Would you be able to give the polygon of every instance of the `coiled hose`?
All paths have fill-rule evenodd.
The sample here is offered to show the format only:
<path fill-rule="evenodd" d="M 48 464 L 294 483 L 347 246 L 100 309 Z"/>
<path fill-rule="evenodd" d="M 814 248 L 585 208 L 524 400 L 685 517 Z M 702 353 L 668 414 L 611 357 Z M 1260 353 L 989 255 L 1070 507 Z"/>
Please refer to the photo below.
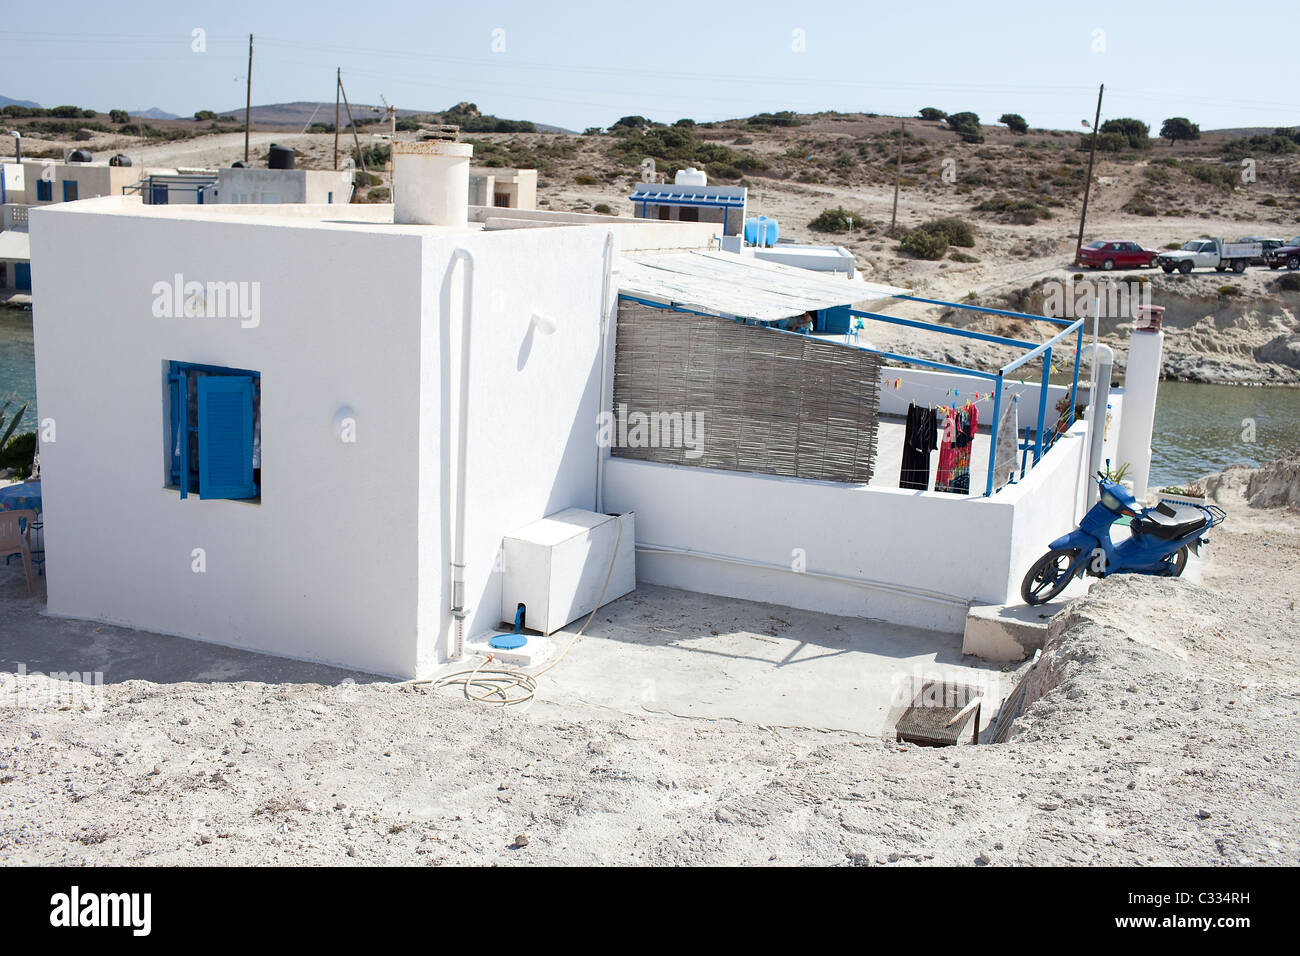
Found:
<path fill-rule="evenodd" d="M 538 678 L 559 664 L 593 621 L 604 600 L 621 544 L 622 523 L 619 519 L 615 545 L 603 584 L 593 610 L 581 627 L 555 659 L 534 673 L 518 669 L 490 666 L 496 657 L 490 653 L 474 668 L 451 673 L 440 678 L 414 681 L 414 685 L 432 683 L 434 688 L 459 687 L 467 700 L 477 703 L 503 707 L 531 704 L 535 699 Z"/>

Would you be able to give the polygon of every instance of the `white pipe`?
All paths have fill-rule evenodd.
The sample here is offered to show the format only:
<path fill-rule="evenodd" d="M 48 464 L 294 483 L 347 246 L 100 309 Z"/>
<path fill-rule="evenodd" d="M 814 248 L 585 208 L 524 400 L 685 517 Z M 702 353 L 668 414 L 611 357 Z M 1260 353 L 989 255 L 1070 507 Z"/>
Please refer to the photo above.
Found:
<path fill-rule="evenodd" d="M 651 544 L 637 543 L 634 550 L 646 553 L 656 553 L 695 557 L 739 566 L 778 571 L 903 595 L 955 607 L 969 608 L 971 601 L 928 590 L 897 585 L 867 579 L 806 570 L 798 571 L 787 565 L 770 563 L 709 552 Z"/>
<path fill-rule="evenodd" d="M 467 249 L 459 247 L 451 255 L 452 269 L 458 260 L 465 263 L 465 275 L 462 307 L 459 411 L 457 465 L 455 492 L 456 514 L 451 569 L 452 585 L 451 606 L 454 634 L 448 660 L 461 660 L 464 654 L 465 588 L 465 545 L 469 392 L 470 386 L 471 327 L 474 257 Z"/>
<path fill-rule="evenodd" d="M 1089 450 L 1087 457 L 1087 484 L 1086 507 L 1091 508 L 1096 502 L 1099 492 L 1092 478 L 1100 468 L 1105 433 L 1110 385 L 1114 356 L 1113 350 L 1105 344 L 1091 343 L 1084 347 L 1092 352 L 1093 368 L 1088 430 Z"/>
<path fill-rule="evenodd" d="M 604 412 L 608 353 L 607 349 L 608 327 L 609 292 L 612 282 L 613 252 L 614 235 L 611 229 L 607 234 L 604 246 L 604 272 L 601 301 L 600 330 L 600 388 L 598 397 L 597 420 L 597 434 L 600 415 Z M 603 515 L 603 493 L 606 451 L 597 440 L 596 447 L 596 468 L 595 513 Z"/>

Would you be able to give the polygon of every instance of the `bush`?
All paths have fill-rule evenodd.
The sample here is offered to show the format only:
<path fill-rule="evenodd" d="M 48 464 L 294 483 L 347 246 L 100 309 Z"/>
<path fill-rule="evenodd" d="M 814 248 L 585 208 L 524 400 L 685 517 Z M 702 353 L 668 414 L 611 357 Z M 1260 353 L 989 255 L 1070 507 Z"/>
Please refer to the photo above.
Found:
<path fill-rule="evenodd" d="M 1006 113 L 1001 116 L 998 122 L 1006 125 L 1011 131 L 1019 133 L 1026 133 L 1029 128 L 1027 123 L 1021 115 L 1012 113 Z"/>
<path fill-rule="evenodd" d="M 956 246 L 969 248 L 975 246 L 975 235 L 973 227 L 964 220 L 957 217 L 946 217 L 927 221 L 913 230 L 927 232 L 944 238 L 947 244 Z"/>
<path fill-rule="evenodd" d="M 358 169 L 354 172 L 353 181 L 354 188 L 359 189 L 379 185 L 383 180 L 377 175 Z"/>
<path fill-rule="evenodd" d="M 37 437 L 35 432 L 27 432 L 12 436 L 8 442 L 0 452 L 0 468 L 13 468 L 18 471 L 20 477 L 26 477 L 30 470 L 37 449 Z"/>
<path fill-rule="evenodd" d="M 1281 277 L 1278 281 L 1278 289 L 1286 291 L 1293 291 L 1300 292 L 1300 272 L 1291 272 Z"/>
<path fill-rule="evenodd" d="M 947 253 L 948 245 L 946 238 L 940 234 L 927 232 L 918 228 L 912 230 L 907 233 L 900 244 L 900 251 L 913 258 L 928 260 L 939 260 Z"/>
<path fill-rule="evenodd" d="M 978 263 L 980 260 L 976 257 L 954 249 L 949 252 L 948 258 L 959 263 Z"/>
<path fill-rule="evenodd" d="M 1222 297 L 1240 296 L 1242 293 L 1240 287 L 1233 285 L 1223 285 L 1217 288 L 1218 294 Z"/>
<path fill-rule="evenodd" d="M 357 166 L 365 168 L 381 168 L 387 165 L 391 157 L 391 145 L 383 143 L 376 143 L 358 150 L 354 149 L 351 154 Z"/>
<path fill-rule="evenodd" d="M 1200 138 L 1199 126 L 1184 117 L 1173 117 L 1165 120 L 1160 131 L 1160 137 L 1169 140 L 1172 147 L 1179 140 L 1194 140 Z"/>
<path fill-rule="evenodd" d="M 116 124 L 122 124 L 130 121 L 130 117 L 127 111 L 119 109 L 113 109 L 109 111 L 110 121 Z"/>
<path fill-rule="evenodd" d="M 605 131 L 600 127 L 589 127 L 584 130 L 582 135 L 587 136 L 601 135 Z"/>
<path fill-rule="evenodd" d="M 596 177 L 588 174 L 580 174 L 575 177 L 575 182 L 577 185 L 588 186 L 595 185 L 598 181 Z"/>
<path fill-rule="evenodd" d="M 199 121 L 214 121 L 217 119 L 217 115 L 214 111 L 208 110 L 199 110 L 194 113 L 194 120 Z"/>
<path fill-rule="evenodd" d="M 1149 134 L 1150 130 L 1149 126 L 1140 120 L 1132 118 L 1117 118 L 1108 120 L 1102 123 L 1099 130 L 1101 134 L 1119 134 L 1124 138 L 1128 147 L 1139 150 L 1148 148 L 1150 144 Z"/>
<path fill-rule="evenodd" d="M 607 215 L 612 214 L 612 209 L 608 204 L 602 203 L 598 203 L 593 206 L 593 211 L 598 214 L 602 214 Z"/>
<path fill-rule="evenodd" d="M 984 139 L 981 128 L 979 116 L 973 112 L 965 111 L 949 115 L 946 119 L 949 128 L 958 133 L 963 141 L 971 143 L 982 143 Z"/>
<path fill-rule="evenodd" d="M 932 121 L 941 121 L 947 119 L 948 113 L 933 107 L 924 107 L 918 113 L 920 119 Z"/>
<path fill-rule="evenodd" d="M 1240 172 L 1237 168 L 1229 166 L 1216 166 L 1198 164 L 1185 167 L 1187 173 L 1199 181 L 1224 190 L 1230 192 L 1240 183 Z"/>
<path fill-rule="evenodd" d="M 850 211 L 841 206 L 833 208 L 826 208 L 813 220 L 809 224 L 809 228 L 818 232 L 845 232 L 850 230 L 849 219 L 858 224 L 865 222 L 865 216 L 856 215 Z"/>
<path fill-rule="evenodd" d="M 1026 200 L 1016 200 L 1004 195 L 997 195 L 976 205 L 973 209 L 978 212 L 992 212 L 1009 214 L 1015 224 L 1031 224 L 1039 218 L 1050 219 L 1052 214 L 1044 207 Z"/>

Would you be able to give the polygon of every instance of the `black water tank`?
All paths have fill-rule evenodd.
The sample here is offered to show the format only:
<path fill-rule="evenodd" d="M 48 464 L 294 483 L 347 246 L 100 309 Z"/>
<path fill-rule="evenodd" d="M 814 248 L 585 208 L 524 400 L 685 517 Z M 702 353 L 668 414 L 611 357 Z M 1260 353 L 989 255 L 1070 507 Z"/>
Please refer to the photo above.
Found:
<path fill-rule="evenodd" d="M 122 154 L 116 154 L 108 160 L 110 166 L 125 167 L 132 167 L 132 161 L 129 156 Z"/>
<path fill-rule="evenodd" d="M 93 161 L 93 156 L 89 151 L 82 149 L 78 149 L 71 152 L 68 158 L 67 162 L 72 163 L 88 163 Z"/>
<path fill-rule="evenodd" d="M 231 168 L 248 168 L 248 164 L 241 160 L 237 160 L 231 164 Z"/>
<path fill-rule="evenodd" d="M 295 153 L 294 149 L 271 144 L 269 149 L 268 168 L 273 169 L 294 169 Z"/>

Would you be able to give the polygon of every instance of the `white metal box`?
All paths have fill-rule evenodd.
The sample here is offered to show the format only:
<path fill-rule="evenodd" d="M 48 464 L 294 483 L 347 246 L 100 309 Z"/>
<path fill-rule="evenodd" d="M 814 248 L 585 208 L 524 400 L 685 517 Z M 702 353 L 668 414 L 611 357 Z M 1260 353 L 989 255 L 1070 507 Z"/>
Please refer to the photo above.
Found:
<path fill-rule="evenodd" d="M 635 589 L 634 513 L 607 515 L 571 508 L 547 517 L 503 538 L 502 622 L 513 622 L 518 604 L 526 606 L 526 628 L 549 635 L 595 609 L 598 599 L 603 606 Z M 602 600 L 601 591 L 608 573 L 610 578 Z"/>

